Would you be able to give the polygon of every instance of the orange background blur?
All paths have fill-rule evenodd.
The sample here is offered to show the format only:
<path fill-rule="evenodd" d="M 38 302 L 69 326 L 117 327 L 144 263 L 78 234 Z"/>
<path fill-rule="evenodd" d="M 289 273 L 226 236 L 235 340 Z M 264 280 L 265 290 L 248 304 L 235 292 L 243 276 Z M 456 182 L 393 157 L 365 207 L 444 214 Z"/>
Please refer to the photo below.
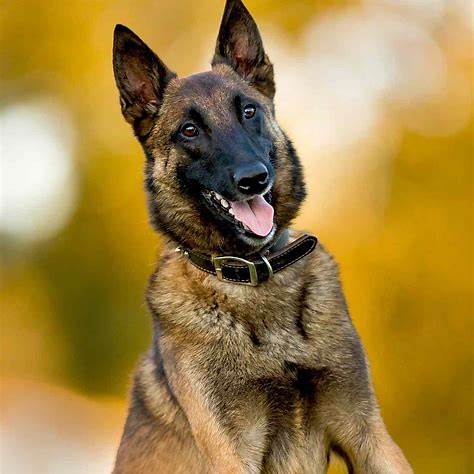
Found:
<path fill-rule="evenodd" d="M 320 1 L 247 0 L 247 4 L 260 27 L 269 56 L 276 65 L 278 118 L 298 149 L 305 168 L 310 194 L 295 226 L 313 231 L 338 259 L 351 312 L 369 355 L 376 389 L 388 428 L 418 473 L 472 473 L 473 328 L 472 163 L 472 118 L 473 17 L 469 0 L 401 0 Z M 120 113 L 111 64 L 112 31 L 117 22 L 133 28 L 180 76 L 208 68 L 224 1 L 121 0 L 17 1 L 3 3 L 0 13 L 1 48 L 0 105 L 2 174 L 0 234 L 3 262 L 1 321 L 1 471 L 5 473 L 109 473 L 125 414 L 129 375 L 139 355 L 150 343 L 151 325 L 144 303 L 144 289 L 161 244 L 148 225 L 142 182 L 142 153 Z"/>

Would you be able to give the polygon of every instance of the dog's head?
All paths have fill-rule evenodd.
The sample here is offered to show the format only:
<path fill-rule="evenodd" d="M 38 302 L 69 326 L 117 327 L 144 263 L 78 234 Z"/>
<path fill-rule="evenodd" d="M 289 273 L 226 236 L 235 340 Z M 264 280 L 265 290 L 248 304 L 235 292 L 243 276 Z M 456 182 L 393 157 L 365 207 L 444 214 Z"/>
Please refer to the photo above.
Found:
<path fill-rule="evenodd" d="M 272 66 L 263 48 L 262 40 L 255 22 L 240 0 L 227 0 L 212 63 L 212 70 L 180 79 L 128 28 L 118 25 L 115 30 L 113 59 L 114 71 L 124 117 L 132 126 L 146 154 L 146 185 L 152 222 L 158 229 L 180 244 L 210 252 L 249 253 L 268 245 L 280 231 L 284 230 L 296 214 L 305 193 L 300 164 L 291 144 L 275 121 L 273 98 L 275 91 Z"/>

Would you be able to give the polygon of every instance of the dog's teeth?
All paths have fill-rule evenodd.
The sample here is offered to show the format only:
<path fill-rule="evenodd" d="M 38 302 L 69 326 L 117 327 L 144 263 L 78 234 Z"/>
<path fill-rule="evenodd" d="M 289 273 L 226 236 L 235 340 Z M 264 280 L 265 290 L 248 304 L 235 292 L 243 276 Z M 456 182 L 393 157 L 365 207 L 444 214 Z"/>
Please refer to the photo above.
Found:
<path fill-rule="evenodd" d="M 218 200 L 222 200 L 223 198 L 221 195 L 216 192 L 215 193 L 214 192 L 215 196 Z"/>
<path fill-rule="evenodd" d="M 230 206 L 229 205 L 227 201 L 223 198 L 221 198 L 220 201 L 221 205 L 226 209 Z"/>
<path fill-rule="evenodd" d="M 231 207 L 229 210 L 228 208 L 228 213 L 233 216 L 235 215 L 233 210 Z"/>

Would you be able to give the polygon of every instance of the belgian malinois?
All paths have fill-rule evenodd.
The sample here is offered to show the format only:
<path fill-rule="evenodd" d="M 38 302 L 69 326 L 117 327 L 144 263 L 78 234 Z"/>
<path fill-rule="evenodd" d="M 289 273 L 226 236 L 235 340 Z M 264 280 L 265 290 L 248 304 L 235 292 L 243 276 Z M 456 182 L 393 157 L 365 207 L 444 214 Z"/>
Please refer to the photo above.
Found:
<path fill-rule="evenodd" d="M 287 230 L 306 195 L 301 166 L 292 144 L 274 119 L 274 73 L 255 22 L 240 0 L 227 0 L 210 71 L 179 79 L 129 28 L 119 25 L 115 29 L 113 62 L 123 116 L 130 123 L 145 152 L 145 183 L 152 223 L 165 239 L 164 251 L 148 286 L 147 300 L 154 324 L 153 343 L 135 373 L 129 412 L 115 464 L 114 474 L 165 473 L 325 473 L 332 450 L 342 456 L 352 473 L 411 473 L 411 468 L 385 428 L 371 384 L 367 361 L 359 337 L 350 319 L 334 260 L 315 237 Z"/>

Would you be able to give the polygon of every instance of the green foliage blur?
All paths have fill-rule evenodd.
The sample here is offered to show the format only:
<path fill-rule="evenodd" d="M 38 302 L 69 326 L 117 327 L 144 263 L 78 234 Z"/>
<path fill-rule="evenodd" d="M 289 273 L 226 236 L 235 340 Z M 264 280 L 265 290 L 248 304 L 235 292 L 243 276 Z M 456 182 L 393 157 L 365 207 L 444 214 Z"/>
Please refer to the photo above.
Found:
<path fill-rule="evenodd" d="M 66 110 L 74 131 L 73 178 L 77 191 L 70 217 L 54 234 L 26 239 L 1 227 L 3 264 L 1 322 L 2 380 L 13 377 L 57 384 L 91 397 L 126 397 L 131 369 L 151 339 L 151 326 L 144 302 L 144 291 L 162 243 L 149 227 L 142 182 L 143 154 L 121 116 L 111 66 L 112 31 L 116 22 L 130 26 L 181 76 L 203 69 L 210 60 L 223 6 L 221 1 L 122 0 L 50 1 L 24 0 L 4 3 L 1 10 L 1 113 L 4 109 L 46 97 Z M 311 137 L 298 136 L 298 121 L 318 116 L 318 109 L 281 114 L 293 99 L 291 92 L 280 98 L 279 116 L 299 150 L 309 179 L 309 198 L 294 226 L 314 232 L 340 262 L 341 274 L 353 320 L 360 333 L 371 363 L 374 383 L 388 428 L 418 473 L 472 473 L 473 327 L 472 109 L 470 83 L 472 79 L 472 30 L 450 11 L 427 28 L 444 56 L 448 87 L 408 111 L 392 103 L 380 104 L 384 112 L 368 136 L 340 152 L 325 151 L 328 173 L 321 173 L 309 153 Z M 304 33 L 311 24 L 346 11 L 357 12 L 363 1 L 247 0 L 247 4 L 269 41 L 269 54 L 281 44 L 301 55 L 310 53 L 302 47 Z M 285 75 L 284 53 L 275 54 L 276 82 Z M 351 167 L 339 174 L 329 174 L 344 154 Z M 370 166 L 357 168 L 363 156 L 370 156 Z M 389 3 L 390 14 L 401 15 L 395 2 Z M 468 92 L 463 96 L 456 84 L 467 84 Z M 337 205 L 330 208 L 333 197 L 338 196 Z M 323 194 L 321 189 L 333 189 L 333 194 Z M 348 113 L 347 122 L 359 120 Z M 28 140 L 28 127 L 20 132 Z M 319 177 L 328 184 L 320 189 Z M 292 82 L 296 94 L 298 75 Z"/>

